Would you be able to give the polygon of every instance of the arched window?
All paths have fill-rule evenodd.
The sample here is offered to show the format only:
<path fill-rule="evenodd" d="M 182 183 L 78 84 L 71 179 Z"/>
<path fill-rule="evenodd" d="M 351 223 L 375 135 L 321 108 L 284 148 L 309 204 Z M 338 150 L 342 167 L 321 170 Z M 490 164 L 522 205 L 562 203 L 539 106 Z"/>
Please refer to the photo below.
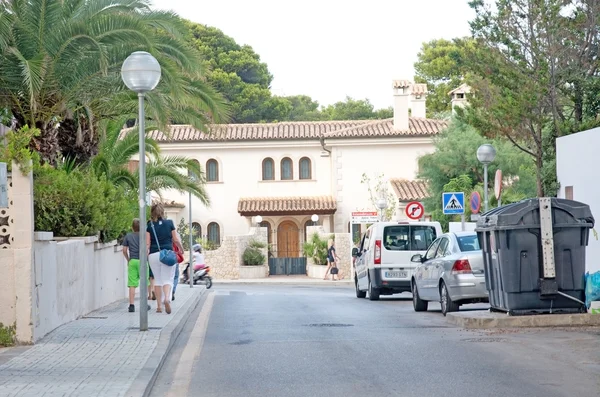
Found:
<path fill-rule="evenodd" d="M 206 164 L 207 180 L 209 182 L 215 182 L 219 181 L 218 166 L 218 162 L 214 159 L 209 159 Z"/>
<path fill-rule="evenodd" d="M 265 158 L 262 163 L 262 179 L 265 180 L 273 180 L 275 179 L 274 172 L 274 163 L 273 159 L 269 158 Z"/>
<path fill-rule="evenodd" d="M 200 224 L 196 222 L 193 222 L 192 225 L 192 230 L 193 242 L 194 244 L 198 242 L 201 239 L 202 235 L 202 228 Z"/>
<path fill-rule="evenodd" d="M 308 180 L 312 179 L 311 161 L 308 157 L 304 157 L 300 159 L 299 166 L 299 179 L 304 180 Z"/>
<path fill-rule="evenodd" d="M 198 175 L 191 171 L 193 170 L 188 169 L 188 176 L 191 177 L 197 177 Z M 196 164 L 197 168 L 201 170 L 201 167 L 199 161 L 194 159 L 195 160 L 191 160 Z"/>
<path fill-rule="evenodd" d="M 291 159 L 289 158 L 285 158 L 281 160 L 281 179 L 284 180 L 293 180 L 293 163 Z"/>
<path fill-rule="evenodd" d="M 217 223 L 213 222 L 211 222 L 208 226 L 208 240 L 216 245 L 220 245 L 220 227 Z"/>

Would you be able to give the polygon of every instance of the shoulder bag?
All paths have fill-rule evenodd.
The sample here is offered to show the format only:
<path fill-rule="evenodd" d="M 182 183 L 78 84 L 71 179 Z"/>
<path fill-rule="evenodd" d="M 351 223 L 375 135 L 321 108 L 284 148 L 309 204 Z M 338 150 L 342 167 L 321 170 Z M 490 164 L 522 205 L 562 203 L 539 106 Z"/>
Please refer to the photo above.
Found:
<path fill-rule="evenodd" d="M 160 254 L 159 258 L 160 262 L 168 266 L 173 266 L 178 263 L 176 254 L 173 250 L 165 249 L 161 250 L 159 242 L 157 236 L 153 221 L 150 221 L 153 232 Z"/>

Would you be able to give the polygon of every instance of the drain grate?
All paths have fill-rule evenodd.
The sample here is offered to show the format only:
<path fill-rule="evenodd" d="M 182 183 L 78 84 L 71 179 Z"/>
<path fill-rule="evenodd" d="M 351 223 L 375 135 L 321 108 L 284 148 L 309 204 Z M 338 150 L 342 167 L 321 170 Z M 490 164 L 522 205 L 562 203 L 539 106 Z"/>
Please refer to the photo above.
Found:
<path fill-rule="evenodd" d="M 333 323 L 332 323 L 318 323 L 314 324 L 309 324 L 306 326 L 313 327 L 351 327 L 355 325 L 351 324 Z"/>
<path fill-rule="evenodd" d="M 162 327 L 148 327 L 148 330 L 158 330 L 162 329 Z M 139 326 L 137 327 L 129 327 L 126 329 L 131 330 L 139 330 Z"/>
<path fill-rule="evenodd" d="M 81 319 L 106 319 L 109 317 L 103 316 L 83 316 L 85 317 L 81 317 Z"/>
<path fill-rule="evenodd" d="M 507 339 L 501 338 L 469 338 L 467 339 L 463 339 L 463 341 L 468 342 L 480 343 L 484 343 L 489 342 L 487 343 L 494 342 L 503 342 L 507 341 Z"/>

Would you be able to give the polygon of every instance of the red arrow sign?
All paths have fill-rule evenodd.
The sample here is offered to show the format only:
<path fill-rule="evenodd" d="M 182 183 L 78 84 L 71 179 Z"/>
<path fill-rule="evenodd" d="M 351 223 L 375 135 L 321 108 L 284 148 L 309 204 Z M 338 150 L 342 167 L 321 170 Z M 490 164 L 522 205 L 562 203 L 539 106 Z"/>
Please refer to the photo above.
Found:
<path fill-rule="evenodd" d="M 407 205 L 405 210 L 406 214 L 409 218 L 413 220 L 417 220 L 424 216 L 424 209 L 423 205 L 419 202 L 414 201 L 416 202 L 411 202 Z"/>

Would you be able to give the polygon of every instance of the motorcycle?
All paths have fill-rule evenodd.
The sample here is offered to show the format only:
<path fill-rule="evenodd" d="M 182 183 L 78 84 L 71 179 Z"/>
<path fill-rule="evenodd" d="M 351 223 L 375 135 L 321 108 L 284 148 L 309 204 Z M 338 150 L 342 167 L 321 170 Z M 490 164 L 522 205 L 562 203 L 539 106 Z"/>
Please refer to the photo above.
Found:
<path fill-rule="evenodd" d="M 194 266 L 193 283 L 194 285 L 199 284 L 205 284 L 206 288 L 209 289 L 212 287 L 212 278 L 209 274 L 210 270 L 210 267 L 205 265 Z M 183 273 L 183 279 L 182 284 L 189 284 L 188 270 L 190 266 L 189 267 L 189 263 Z"/>

